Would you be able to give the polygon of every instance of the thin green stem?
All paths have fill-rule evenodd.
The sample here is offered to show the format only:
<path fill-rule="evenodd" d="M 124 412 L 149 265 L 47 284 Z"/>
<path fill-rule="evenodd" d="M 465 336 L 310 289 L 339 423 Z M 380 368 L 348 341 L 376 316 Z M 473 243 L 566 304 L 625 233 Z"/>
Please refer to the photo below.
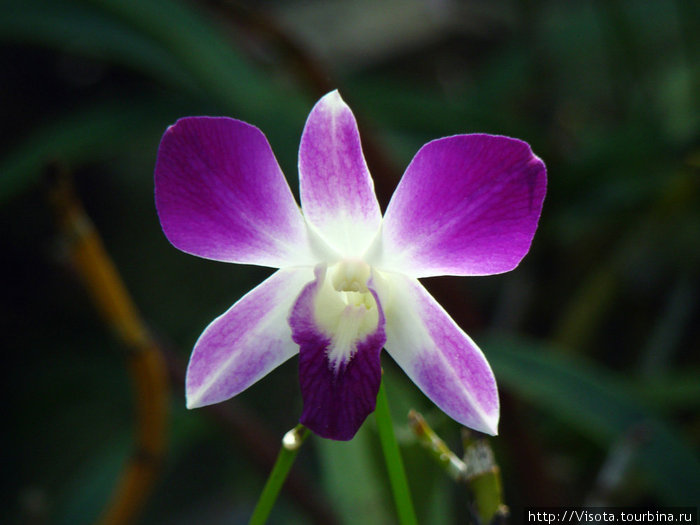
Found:
<path fill-rule="evenodd" d="M 275 503 L 281 489 L 291 468 L 300 448 L 310 431 L 300 424 L 285 434 L 282 443 L 282 447 L 261 495 L 250 519 L 249 525 L 263 525 L 266 521 Z"/>
<path fill-rule="evenodd" d="M 381 444 L 386 463 L 391 486 L 399 520 L 400 525 L 417 525 L 417 521 L 403 464 L 394 431 L 383 379 L 380 385 L 375 413 Z"/>

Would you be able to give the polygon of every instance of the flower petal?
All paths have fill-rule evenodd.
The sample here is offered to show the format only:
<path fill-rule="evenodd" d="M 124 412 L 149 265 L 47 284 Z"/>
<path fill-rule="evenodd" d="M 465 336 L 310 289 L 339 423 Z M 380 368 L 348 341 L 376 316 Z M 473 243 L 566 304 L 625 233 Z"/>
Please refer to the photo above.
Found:
<path fill-rule="evenodd" d="M 528 144 L 519 140 L 500 136 L 476 134 L 453 136 L 432 141 L 421 148 L 408 167 L 394 194 L 385 214 L 381 244 L 373 247 L 376 265 L 416 277 L 443 275 L 486 275 L 505 272 L 515 268 L 528 251 L 538 222 L 546 189 L 546 171 L 543 162 L 533 154 Z"/>
<path fill-rule="evenodd" d="M 259 129 L 241 121 L 223 117 L 190 117 L 179 120 L 166 131 L 160 144 L 155 171 L 155 191 L 156 205 L 163 230 L 170 242 L 181 250 L 201 257 L 223 261 L 278 267 L 304 263 L 313 264 L 317 261 L 311 254 L 305 222 L 266 138 Z"/>
<path fill-rule="evenodd" d="M 370 412 L 374 411 L 381 378 L 380 353 L 386 339 L 384 329 L 384 316 L 375 294 L 370 288 L 367 294 L 372 296 L 363 298 L 372 306 L 346 304 L 341 298 L 342 292 L 334 291 L 326 278 L 326 266 L 319 266 L 316 271 L 316 280 L 306 286 L 293 307 L 289 320 L 294 340 L 300 347 L 299 369 L 300 383 L 304 406 L 300 422 L 322 437 L 338 440 L 351 440 Z"/>
<path fill-rule="evenodd" d="M 463 425 L 492 435 L 496 435 L 499 416 L 499 402 L 495 379 L 489 365 L 480 349 L 457 325 L 439 304 L 416 279 L 401 275 L 387 273 L 377 290 L 386 315 L 386 350 L 423 392 L 448 415 Z"/>
<path fill-rule="evenodd" d="M 302 137 L 299 154 L 300 194 L 304 215 L 329 244 L 346 256 L 361 256 L 376 233 L 381 222 L 381 212 L 374 191 L 374 186 L 363 155 L 359 133 L 353 113 L 337 92 L 333 91 L 321 98 L 312 110 L 307 120 Z"/>
<path fill-rule="evenodd" d="M 186 384 L 187 407 L 193 408 L 216 403 L 230 398 L 244 390 L 298 352 L 298 347 L 292 340 L 291 333 L 287 320 L 291 307 L 304 285 L 313 279 L 312 267 L 279 270 L 244 296 L 227 311 L 208 326 L 197 341 L 187 369 Z"/>

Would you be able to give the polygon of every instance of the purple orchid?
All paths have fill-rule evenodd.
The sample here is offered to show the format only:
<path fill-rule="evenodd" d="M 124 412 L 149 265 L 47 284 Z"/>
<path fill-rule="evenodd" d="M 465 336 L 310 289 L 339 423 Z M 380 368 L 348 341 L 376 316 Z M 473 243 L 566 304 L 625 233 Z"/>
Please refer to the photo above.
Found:
<path fill-rule="evenodd" d="M 480 276 L 506 272 L 517 266 L 529 249 L 539 218 L 546 189 L 546 171 L 543 162 L 521 140 L 483 134 L 459 135 L 438 139 L 424 145 L 409 164 L 382 218 L 353 114 L 336 90 L 324 96 L 311 111 L 304 128 L 299 153 L 301 211 L 263 133 L 255 126 L 229 118 L 193 117 L 180 119 L 165 132 L 159 148 L 155 174 L 156 204 L 163 231 L 172 244 L 184 252 L 213 260 L 280 268 L 209 325 L 197 341 L 187 369 L 186 392 L 189 409 L 224 401 L 244 390 L 298 352 L 303 407 L 300 422 L 324 438 L 350 440 L 374 408 L 381 378 L 380 355 L 383 346 L 416 384 L 443 411 L 465 426 L 496 435 L 499 416 L 499 400 L 494 376 L 482 352 L 423 287 L 417 278 L 444 275 Z"/>

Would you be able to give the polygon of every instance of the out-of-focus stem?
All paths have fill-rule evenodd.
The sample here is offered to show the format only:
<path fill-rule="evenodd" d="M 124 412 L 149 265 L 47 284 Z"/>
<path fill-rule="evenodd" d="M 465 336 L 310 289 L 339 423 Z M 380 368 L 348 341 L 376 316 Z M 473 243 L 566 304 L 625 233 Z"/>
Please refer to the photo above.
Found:
<path fill-rule="evenodd" d="M 99 519 L 100 525 L 117 525 L 132 522 L 145 503 L 158 474 L 164 453 L 166 438 L 168 392 L 167 373 L 163 358 L 159 348 L 142 321 L 112 261 L 107 253 L 93 224 L 87 215 L 68 177 L 64 174 L 50 173 L 50 202 L 54 210 L 61 232 L 68 244 L 70 260 L 82 280 L 91 299 L 105 321 L 127 348 L 127 364 L 135 392 L 136 432 L 134 451 L 123 468 L 120 478 L 109 502 Z"/>
<path fill-rule="evenodd" d="M 429 451 L 431 455 L 445 470 L 454 481 L 466 484 L 472 495 L 476 514 L 481 524 L 503 523 L 508 515 L 508 509 L 503 503 L 500 472 L 489 444 L 486 439 L 475 438 L 467 429 L 463 429 L 464 459 L 460 459 L 444 442 L 429 425 L 420 413 L 410 410 L 408 417 L 411 428 L 421 444 Z"/>
<path fill-rule="evenodd" d="M 496 463 L 494 455 L 488 440 L 483 437 L 479 437 L 464 427 L 462 434 L 462 438 L 464 450 L 464 462 L 466 466 L 465 480 L 473 495 L 477 514 L 483 524 L 503 523 L 508 516 L 509 512 L 503 501 L 502 486 L 500 469 Z"/>
<path fill-rule="evenodd" d="M 610 498 L 625 481 L 631 465 L 641 446 L 648 436 L 648 428 L 643 422 L 633 426 L 609 448 L 607 456 L 598 474 L 591 492 L 586 498 L 585 507 L 602 507 L 610 505 Z"/>
<path fill-rule="evenodd" d="M 462 481 L 465 479 L 467 468 L 465 464 L 455 453 L 450 450 L 444 442 L 432 429 L 421 414 L 414 410 L 410 410 L 408 416 L 410 426 L 421 444 L 429 451 L 431 455 L 446 471 L 451 478 L 456 481 Z"/>

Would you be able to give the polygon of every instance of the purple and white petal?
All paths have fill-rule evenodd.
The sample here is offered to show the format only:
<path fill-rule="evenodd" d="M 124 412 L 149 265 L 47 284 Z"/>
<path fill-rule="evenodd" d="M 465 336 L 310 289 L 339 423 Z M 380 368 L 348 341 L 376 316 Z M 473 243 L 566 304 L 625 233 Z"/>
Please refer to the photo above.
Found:
<path fill-rule="evenodd" d="M 374 411 L 381 378 L 380 353 L 386 339 L 384 329 L 384 315 L 369 282 L 369 288 L 364 292 L 350 292 L 349 298 L 333 288 L 327 278 L 325 266 L 319 266 L 316 271 L 316 280 L 306 286 L 293 307 L 289 320 L 294 340 L 300 347 L 299 367 L 300 385 L 304 404 L 300 422 L 322 437 L 337 440 L 351 440 L 368 415 Z"/>
<path fill-rule="evenodd" d="M 480 349 L 459 327 L 438 303 L 417 280 L 403 275 L 386 273 L 382 284 L 378 288 L 386 318 L 386 350 L 421 390 L 444 412 L 463 425 L 491 435 L 496 435 L 499 416 L 499 401 L 495 379 L 488 363 Z"/>
<path fill-rule="evenodd" d="M 389 204 L 383 221 L 381 242 L 373 247 L 372 264 L 416 277 L 443 275 L 487 275 L 505 272 L 515 268 L 528 251 L 537 226 L 546 190 L 546 170 L 542 161 L 534 155 L 528 144 L 519 140 L 500 136 L 475 134 L 453 136 L 432 141 L 421 148 L 408 167 Z"/>
<path fill-rule="evenodd" d="M 174 246 L 188 253 L 213 260 L 278 267 L 300 264 L 314 264 L 318 259 L 312 256 L 304 220 L 265 136 L 258 128 L 238 120 L 222 117 L 191 117 L 180 119 L 165 132 L 159 147 L 155 171 L 155 196 L 158 213 L 164 233 Z"/>
<path fill-rule="evenodd" d="M 364 158 L 358 129 L 353 113 L 337 92 L 333 91 L 319 100 L 312 110 L 307 120 L 301 140 L 299 155 L 300 194 L 303 211 L 307 221 L 315 227 L 326 241 L 345 256 L 361 256 L 378 230 L 381 220 L 381 212 L 374 191 L 374 185 Z"/>
<path fill-rule="evenodd" d="M 188 366 L 186 380 L 187 408 L 194 408 L 227 400 L 244 390 L 298 352 L 299 348 L 292 340 L 291 331 L 287 321 L 292 305 L 305 285 L 314 278 L 311 267 L 279 270 L 244 296 L 227 311 L 208 326 L 197 341 Z"/>

